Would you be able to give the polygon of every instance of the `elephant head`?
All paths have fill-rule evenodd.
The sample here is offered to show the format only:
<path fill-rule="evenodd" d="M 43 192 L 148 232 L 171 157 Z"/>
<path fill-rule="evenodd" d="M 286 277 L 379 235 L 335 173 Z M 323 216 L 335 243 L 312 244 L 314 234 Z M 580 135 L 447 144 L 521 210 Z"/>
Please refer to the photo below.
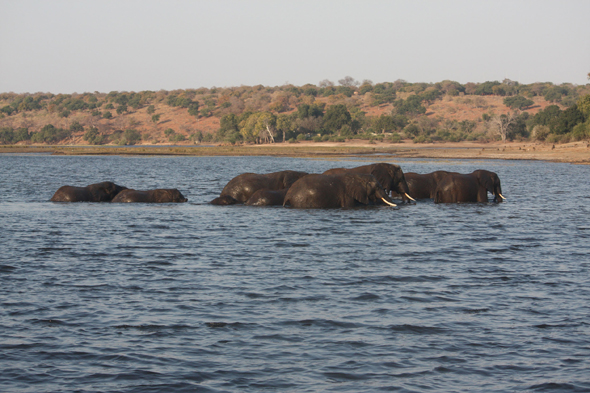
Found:
<path fill-rule="evenodd" d="M 364 205 L 384 203 L 391 206 L 396 206 L 390 198 L 383 188 L 381 183 L 377 180 L 375 176 L 366 174 L 357 174 L 353 175 L 347 175 L 342 177 L 348 194 L 354 198 L 358 202 Z"/>
<path fill-rule="evenodd" d="M 399 165 L 382 163 L 379 163 L 372 166 L 371 174 L 378 180 L 388 194 L 393 191 L 402 196 L 403 199 L 415 200 L 408 195 L 409 191 L 409 188 L 402 170 Z"/>
<path fill-rule="evenodd" d="M 477 179 L 480 185 L 483 187 L 489 192 L 494 195 L 494 202 L 502 202 L 505 198 L 502 194 L 502 192 L 500 180 L 497 174 L 493 172 L 485 170 L 477 170 L 472 173 Z"/>

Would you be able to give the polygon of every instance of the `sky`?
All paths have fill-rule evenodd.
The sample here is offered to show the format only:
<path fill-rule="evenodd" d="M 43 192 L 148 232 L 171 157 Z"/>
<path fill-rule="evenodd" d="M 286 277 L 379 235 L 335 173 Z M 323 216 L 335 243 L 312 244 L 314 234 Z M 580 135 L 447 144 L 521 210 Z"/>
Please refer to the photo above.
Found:
<path fill-rule="evenodd" d="M 264 85 L 269 86 L 317 84 L 324 80 L 335 82 L 349 76 L 360 82 L 367 80 L 376 83 L 402 80 L 431 83 L 452 80 L 462 83 L 510 79 L 525 84 L 540 82 L 587 84 L 590 70 L 590 0 L 407 0 L 288 0 L 0 0 L 0 92 L 30 93 L 41 92 L 57 93 L 163 90 Z"/>

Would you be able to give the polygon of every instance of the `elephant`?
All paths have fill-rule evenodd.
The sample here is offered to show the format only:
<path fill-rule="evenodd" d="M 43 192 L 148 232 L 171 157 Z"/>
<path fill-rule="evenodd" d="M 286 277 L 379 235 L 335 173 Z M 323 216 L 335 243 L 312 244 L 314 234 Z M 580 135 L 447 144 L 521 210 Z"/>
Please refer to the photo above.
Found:
<path fill-rule="evenodd" d="M 293 184 L 286 194 L 283 205 L 297 208 L 347 208 L 361 205 L 378 204 L 382 201 L 389 206 L 396 206 L 373 175 L 368 174 L 346 173 L 333 175 L 317 174 L 311 174 L 301 178 Z"/>
<path fill-rule="evenodd" d="M 288 189 L 295 181 L 308 174 L 303 172 L 288 170 L 265 174 L 245 173 L 237 176 L 230 180 L 223 189 L 219 197 L 209 202 L 214 205 L 227 205 L 239 203 L 245 203 L 256 191 L 261 189 L 276 190 Z"/>
<path fill-rule="evenodd" d="M 128 189 L 119 193 L 112 201 L 114 203 L 180 203 L 187 202 L 188 199 L 184 197 L 180 191 L 176 189 L 162 189 L 146 190 L 144 191 L 140 190 Z"/>
<path fill-rule="evenodd" d="M 500 179 L 496 173 L 485 170 L 477 170 L 469 174 L 448 173 L 440 180 L 435 191 L 434 202 L 439 203 L 476 202 L 488 202 L 488 198 L 487 193 L 489 192 L 494 195 L 494 202 L 501 202 L 506 199 L 502 194 Z"/>
<path fill-rule="evenodd" d="M 420 174 L 411 172 L 405 173 L 405 177 L 409 190 L 409 195 L 416 199 L 434 199 L 435 191 L 440 180 L 449 172 L 445 171 L 435 171 L 435 172 L 424 174 Z"/>
<path fill-rule="evenodd" d="M 384 163 L 378 163 L 348 169 L 342 168 L 336 168 L 325 171 L 323 174 L 330 175 L 345 173 L 370 174 L 375 177 L 387 194 L 400 195 L 403 201 L 414 200 L 408 193 L 409 191 L 408 186 L 403 171 L 399 165 Z"/>
<path fill-rule="evenodd" d="M 127 189 L 126 187 L 120 186 L 112 182 L 101 182 L 83 187 L 67 186 L 63 186 L 58 189 L 49 201 L 56 202 L 111 202 L 114 197 L 122 191 Z"/>
<path fill-rule="evenodd" d="M 288 189 L 284 188 L 286 189 L 276 190 L 261 189 L 256 191 L 245 203 L 245 205 L 256 206 L 268 206 L 283 205 L 284 199 Z"/>

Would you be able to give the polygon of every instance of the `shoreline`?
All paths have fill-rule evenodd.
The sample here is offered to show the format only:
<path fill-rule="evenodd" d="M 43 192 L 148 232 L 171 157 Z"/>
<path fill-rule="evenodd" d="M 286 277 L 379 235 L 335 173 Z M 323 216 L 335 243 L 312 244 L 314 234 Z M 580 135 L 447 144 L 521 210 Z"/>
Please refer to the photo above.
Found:
<path fill-rule="evenodd" d="M 257 145 L 226 145 L 215 143 L 207 143 L 191 145 L 151 145 L 117 146 L 112 145 L 100 146 L 70 145 L 24 145 L 0 146 L 0 154 L 40 154 L 63 155 L 130 155 L 153 156 L 165 155 L 184 156 L 268 156 L 333 158 L 338 157 L 361 157 L 366 156 L 396 158 L 468 159 L 535 160 L 590 165 L 590 143 L 583 141 L 556 145 L 538 142 L 492 142 L 488 143 L 470 142 L 416 144 L 409 142 L 392 144 L 380 142 L 370 143 L 364 140 L 353 140 L 345 142 L 315 142 L 307 141 L 296 143 L 284 143 Z"/>

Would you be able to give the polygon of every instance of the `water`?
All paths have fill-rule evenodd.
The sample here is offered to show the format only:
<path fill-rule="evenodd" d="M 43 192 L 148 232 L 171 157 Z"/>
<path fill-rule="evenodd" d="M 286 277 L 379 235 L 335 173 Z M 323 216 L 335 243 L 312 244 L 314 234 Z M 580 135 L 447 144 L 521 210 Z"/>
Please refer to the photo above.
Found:
<path fill-rule="evenodd" d="M 248 171 L 263 173 L 287 169 L 321 172 L 332 167 L 361 165 L 372 161 L 353 159 L 339 161 L 260 157 L 70 157 L 0 155 L 0 392 L 325 392 L 590 391 L 590 180 L 587 166 L 524 161 L 390 160 L 409 172 L 493 170 L 499 174 L 507 203 L 495 204 L 436 205 L 429 201 L 397 208 L 377 207 L 358 209 L 314 210 L 207 205 L 233 176 Z M 83 185 L 108 180 L 133 188 L 178 188 L 190 202 L 172 205 L 53 203 L 47 201 L 61 185 Z"/>

